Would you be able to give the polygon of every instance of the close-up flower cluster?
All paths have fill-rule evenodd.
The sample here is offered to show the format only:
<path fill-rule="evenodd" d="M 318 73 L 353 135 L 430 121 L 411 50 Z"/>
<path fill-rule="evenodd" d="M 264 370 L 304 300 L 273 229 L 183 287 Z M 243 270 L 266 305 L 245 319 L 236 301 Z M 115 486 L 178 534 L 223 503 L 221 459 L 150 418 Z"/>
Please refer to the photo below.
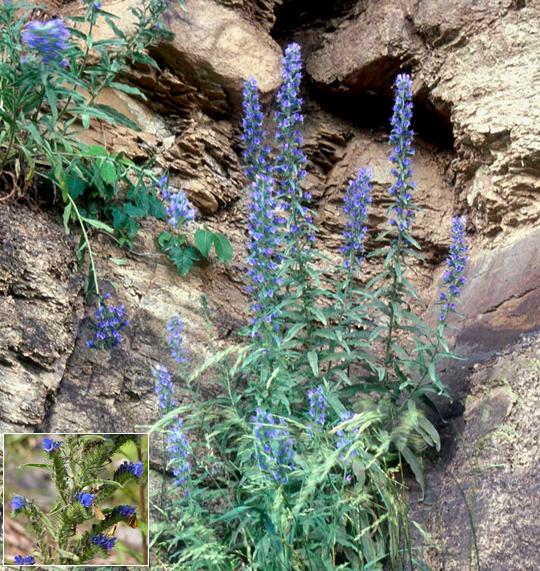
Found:
<path fill-rule="evenodd" d="M 122 331 L 128 326 L 129 322 L 126 315 L 126 307 L 122 304 L 116 306 L 109 302 L 111 298 L 110 294 L 105 294 L 100 301 L 94 315 L 94 326 L 95 330 L 94 337 L 86 342 L 89 348 L 110 348 L 119 345 L 122 341 Z"/>
<path fill-rule="evenodd" d="M 59 18 L 55 18 L 47 21 L 34 21 L 30 22 L 26 25 L 22 35 L 23 42 L 28 49 L 37 53 L 44 65 L 58 64 L 67 65 L 66 52 L 69 46 L 70 33 L 63 19 Z"/>
<path fill-rule="evenodd" d="M 5 436 L 5 472 L 4 483 L 12 508 L 5 521 L 5 563 L 21 565 L 69 565 L 75 557 L 81 564 L 105 561 L 112 564 L 129 563 L 134 564 L 148 558 L 146 534 L 147 519 L 146 490 L 147 461 L 126 459 L 126 453 L 144 458 L 147 453 L 147 437 L 136 434 L 85 434 L 25 435 L 14 434 Z"/>

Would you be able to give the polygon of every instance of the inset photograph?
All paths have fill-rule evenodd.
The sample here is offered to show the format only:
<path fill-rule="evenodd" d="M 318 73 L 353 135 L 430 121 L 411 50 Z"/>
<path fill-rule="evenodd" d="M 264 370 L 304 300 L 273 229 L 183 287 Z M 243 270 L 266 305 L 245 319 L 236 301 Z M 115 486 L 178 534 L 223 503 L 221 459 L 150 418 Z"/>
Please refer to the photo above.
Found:
<path fill-rule="evenodd" d="M 127 565 L 148 565 L 148 436 L 144 434 L 6 434 L 4 438 L 4 525 L 3 530 L 4 552 L 3 565 L 90 565 L 94 566 Z"/>

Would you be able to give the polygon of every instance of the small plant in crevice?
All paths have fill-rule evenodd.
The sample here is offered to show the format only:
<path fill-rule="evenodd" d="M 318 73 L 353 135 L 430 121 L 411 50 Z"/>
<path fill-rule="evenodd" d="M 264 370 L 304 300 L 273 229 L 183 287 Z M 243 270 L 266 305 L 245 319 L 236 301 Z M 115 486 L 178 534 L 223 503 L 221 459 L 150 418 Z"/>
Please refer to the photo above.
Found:
<path fill-rule="evenodd" d="M 247 81 L 244 93 L 243 143 L 249 189 L 247 280 L 251 317 L 245 329 L 245 343 L 215 352 L 209 360 L 190 368 L 184 344 L 190 333 L 177 325 L 168 336 L 173 358 L 180 364 L 182 377 L 195 396 L 190 404 L 178 405 L 170 372 L 159 365 L 154 372 L 162 418 L 153 429 L 163 434 L 164 446 L 162 492 L 155 501 L 162 518 L 154 527 L 154 546 L 158 563 L 170 569 L 260 570 L 264 571 L 417 569 L 423 565 L 411 539 L 405 493 L 409 470 L 424 490 L 422 458 L 426 448 L 440 448 L 439 434 L 423 411 L 434 406 L 433 396 L 447 394 L 436 370 L 440 360 L 453 357 L 444 335 L 463 285 L 467 253 L 464 218 L 454 218 L 451 245 L 434 327 L 423 318 L 425 308 L 410 279 L 413 263 L 422 255 L 413 234 L 416 211 L 412 173 L 412 81 L 405 73 L 396 78 L 390 140 L 393 183 L 389 189 L 388 223 L 375 238 L 379 248 L 366 250 L 367 219 L 372 198 L 369 170 L 361 168 L 345 189 L 342 263 L 331 267 L 316 247 L 316 219 L 309 195 L 302 186 L 307 161 L 302 148 L 301 65 L 300 47 L 293 43 L 285 49 L 282 85 L 277 96 L 274 139 L 266 136 L 256 82 Z M 195 382 L 203 376 L 224 388 L 215 398 L 200 399 Z M 378 264 L 374 277 L 361 284 L 362 268 L 370 262 Z M 167 481 L 167 470 L 174 474 L 174 482 Z"/>
<path fill-rule="evenodd" d="M 146 505 L 140 500 L 145 496 L 139 492 L 146 484 L 147 465 L 136 458 L 141 457 L 143 444 L 140 435 L 95 435 L 70 434 L 43 438 L 41 443 L 45 461 L 41 463 L 22 464 L 21 469 L 47 470 L 54 487 L 54 505 L 48 509 L 40 507 L 43 500 L 36 501 L 21 495 L 13 495 L 11 499 L 11 516 L 28 522 L 35 548 L 32 554 L 21 554 L 14 556 L 13 563 L 21 565 L 39 564 L 50 565 L 80 565 L 99 557 L 111 557 L 117 561 L 113 551 L 118 541 L 116 534 L 119 524 L 134 528 L 139 527 L 138 515 L 143 517 L 140 531 L 143 535 L 142 547 L 139 553 L 132 553 L 136 560 L 143 565 L 147 561 L 146 544 Z M 123 504 L 118 502 L 126 497 L 135 500 L 135 505 Z M 9 463 L 9 452 L 5 460 Z"/>
<path fill-rule="evenodd" d="M 195 230 L 192 245 L 186 233 L 190 225 L 196 218 L 196 212 L 183 190 L 176 191 L 170 187 L 168 175 L 163 175 L 159 180 L 158 185 L 161 196 L 166 206 L 167 221 L 170 229 L 161 233 L 158 238 L 158 243 L 161 249 L 175 265 L 179 273 L 183 276 L 187 275 L 195 263 L 208 259 L 213 247 L 217 256 L 223 263 L 227 264 L 231 262 L 233 257 L 233 249 L 227 237 L 222 233 L 212 231 L 206 228 L 199 228 Z"/>
<path fill-rule="evenodd" d="M 149 54 L 149 47 L 172 37 L 166 26 L 168 12 L 175 4 L 164 0 L 141 0 L 129 9 L 134 21 L 134 30 L 128 34 L 123 31 L 120 18 L 108 12 L 101 2 L 85 1 L 80 15 L 73 15 L 41 21 L 30 21 L 35 5 L 17 1 L 0 3 L 0 191 L 3 200 L 10 198 L 16 199 L 32 191 L 39 197 L 46 189 L 52 189 L 55 202 L 60 201 L 63 209 L 63 222 L 67 233 L 76 224 L 80 229 L 80 242 L 76 257 L 81 267 L 88 259 L 89 267 L 86 289 L 89 297 L 99 292 L 95 260 L 90 239 L 90 231 L 95 230 L 107 233 L 122 246 L 131 247 L 139 229 L 140 221 L 148 216 L 164 221 L 168 214 L 159 194 L 161 176 L 155 172 L 153 158 L 141 165 L 131 160 L 122 152 L 113 152 L 98 144 L 86 144 L 81 139 L 81 133 L 97 124 L 110 128 L 121 126 L 138 131 L 140 127 L 127 116 L 101 101 L 105 90 L 111 89 L 146 101 L 146 96 L 137 88 L 120 80 L 132 65 L 145 65 L 158 69 L 158 64 Z M 212 236 L 219 259 L 231 259 L 230 245 L 222 234 Z M 181 265 L 183 275 L 189 271 L 187 262 Z M 197 245 L 202 258 L 209 252 Z M 100 40 L 95 36 L 100 29 Z"/>

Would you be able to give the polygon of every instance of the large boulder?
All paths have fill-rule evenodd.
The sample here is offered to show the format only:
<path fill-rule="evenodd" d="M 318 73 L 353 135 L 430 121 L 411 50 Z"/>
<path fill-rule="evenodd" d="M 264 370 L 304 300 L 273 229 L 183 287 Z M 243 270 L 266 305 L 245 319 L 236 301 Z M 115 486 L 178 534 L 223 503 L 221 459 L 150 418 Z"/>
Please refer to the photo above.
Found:
<path fill-rule="evenodd" d="M 281 79 L 281 50 L 277 43 L 257 24 L 249 20 L 237 11 L 210 0 L 186 0 L 185 5 L 172 7 L 166 15 L 166 25 L 175 37 L 169 42 L 163 42 L 151 50 L 153 55 L 172 75 L 170 82 L 177 85 L 170 86 L 174 94 L 180 95 L 186 100 L 214 114 L 227 114 L 240 107 L 243 84 L 249 78 L 255 78 L 263 95 L 271 93 L 279 86 Z M 119 0 L 106 4 L 107 11 L 121 18 L 123 30 L 129 34 L 133 29 L 136 21 L 130 10 L 137 5 L 137 0 Z M 111 36 L 111 30 L 104 21 L 99 21 L 95 39 L 102 39 Z M 161 82 L 163 74 L 152 72 L 146 80 L 150 87 Z M 164 82 L 167 87 L 167 77 Z"/>

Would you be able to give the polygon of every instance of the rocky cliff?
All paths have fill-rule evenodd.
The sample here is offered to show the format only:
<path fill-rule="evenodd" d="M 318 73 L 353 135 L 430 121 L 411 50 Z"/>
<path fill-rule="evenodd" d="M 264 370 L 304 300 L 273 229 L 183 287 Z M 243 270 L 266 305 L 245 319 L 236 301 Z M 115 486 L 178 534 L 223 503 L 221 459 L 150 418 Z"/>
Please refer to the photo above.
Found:
<path fill-rule="evenodd" d="M 538 0 L 391 0 L 187 0 L 185 8 L 172 10 L 168 22 L 176 38 L 153 49 L 162 72 L 134 68 L 126 79 L 147 92 L 148 103 L 111 91 L 103 97 L 141 124 L 140 133 L 122 129 L 106 133 L 96 124 L 84 136 L 139 159 L 156 155 L 158 164 L 170 170 L 173 182 L 184 187 L 207 225 L 229 235 L 238 254 L 229 269 L 214 263 L 181 279 L 154 246 L 155 224 L 147 222 L 132 251 L 123 252 L 102 234 L 94 237 L 104 288 L 125 303 L 131 320 L 125 344 L 111 352 L 88 351 L 89 321 L 81 291 L 82 278 L 74 263 L 75 237 L 66 235 L 56 216 L 24 204 L 0 204 L 0 423 L 4 431 L 120 431 L 151 423 L 158 413 L 149 372 L 152 364 L 168 361 L 162 332 L 168 317 L 177 312 L 187 321 L 190 350 L 196 360 L 212 353 L 217 342 L 234 338 L 245 319 L 244 276 L 245 193 L 239 160 L 240 103 L 243 80 L 255 76 L 267 102 L 280 83 L 281 46 L 293 38 L 302 45 L 305 62 L 306 148 L 310 162 L 308 178 L 321 224 L 319 245 L 330 257 L 336 252 L 342 225 L 339 212 L 345 181 L 363 164 L 374 172 L 375 207 L 370 219 L 373 232 L 382 223 L 388 182 L 387 141 L 391 86 L 397 72 L 410 71 L 414 77 L 417 199 L 422 208 L 415 232 L 427 255 L 415 277 L 428 303 L 432 299 L 448 244 L 451 215 L 465 213 L 472 256 L 462 307 L 465 317 L 454 330 L 454 344 L 466 359 L 444 373 L 456 401 L 442 410 L 455 429 L 444 462 L 433 469 L 433 493 L 420 510 L 433 539 L 433 569 L 533 570 L 533 510 L 519 508 L 539 487 L 531 450 L 538 452 L 536 408 L 528 404 L 537 398 L 537 343 L 530 340 L 524 349 L 523 335 L 535 333 L 540 324 L 540 8 Z M 471 469 L 471 446 L 489 446 L 502 429 L 505 458 L 485 459 L 504 468 Z M 218 339 L 210 339 L 200 308 L 200 295 L 207 296 Z M 473 521 L 480 564 L 460 540 Z M 108 11 L 125 17 L 131 0 L 104 2 Z M 471 512 L 472 489 L 481 497 L 481 507 Z M 72 3 L 61 10 L 77 10 Z"/>

